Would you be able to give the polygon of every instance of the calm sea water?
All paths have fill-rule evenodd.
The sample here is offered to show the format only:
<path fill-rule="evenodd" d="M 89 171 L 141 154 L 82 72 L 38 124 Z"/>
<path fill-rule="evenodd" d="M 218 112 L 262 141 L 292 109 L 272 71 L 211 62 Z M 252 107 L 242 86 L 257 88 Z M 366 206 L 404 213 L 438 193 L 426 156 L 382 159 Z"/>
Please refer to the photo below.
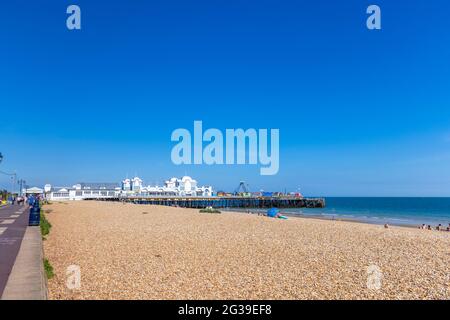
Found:
<path fill-rule="evenodd" d="M 348 219 L 372 223 L 382 224 L 387 223 L 395 225 L 418 225 L 423 223 L 430 224 L 434 226 L 440 223 L 446 227 L 450 222 L 450 198 L 396 198 L 388 197 L 386 198 L 340 197 L 338 198 L 326 198 L 326 207 L 318 209 L 282 209 L 281 212 L 296 215 L 313 216 L 334 219 Z"/>

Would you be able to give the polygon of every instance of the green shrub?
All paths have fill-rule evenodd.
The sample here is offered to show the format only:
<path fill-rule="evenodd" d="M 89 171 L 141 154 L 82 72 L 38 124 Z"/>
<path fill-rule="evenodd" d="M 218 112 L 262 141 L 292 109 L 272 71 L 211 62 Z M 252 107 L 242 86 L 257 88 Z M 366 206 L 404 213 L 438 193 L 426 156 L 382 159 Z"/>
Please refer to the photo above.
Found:
<path fill-rule="evenodd" d="M 45 214 L 41 213 L 40 221 L 40 225 L 41 233 L 44 240 L 46 235 L 47 236 L 49 234 L 51 227 L 52 227 L 50 223 L 46 218 Z"/>
<path fill-rule="evenodd" d="M 200 213 L 221 213 L 221 211 L 217 209 L 210 207 L 206 207 L 208 208 L 202 209 L 201 208 Z"/>
<path fill-rule="evenodd" d="M 45 258 L 43 262 L 44 264 L 44 269 L 48 280 L 54 277 L 54 275 L 53 268 L 48 260 L 48 259 Z"/>

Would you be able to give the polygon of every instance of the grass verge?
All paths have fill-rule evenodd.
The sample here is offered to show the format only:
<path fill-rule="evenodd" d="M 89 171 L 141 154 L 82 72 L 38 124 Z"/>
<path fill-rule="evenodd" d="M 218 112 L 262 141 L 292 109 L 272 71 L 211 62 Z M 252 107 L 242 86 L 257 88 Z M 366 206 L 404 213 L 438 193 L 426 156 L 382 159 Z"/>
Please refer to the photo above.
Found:
<path fill-rule="evenodd" d="M 54 275 L 53 268 L 48 260 L 48 259 L 45 258 L 43 262 L 44 264 L 44 269 L 48 280 L 54 277 Z"/>
<path fill-rule="evenodd" d="M 48 235 L 52 226 L 45 216 L 44 211 L 42 207 L 41 206 L 40 225 L 41 235 L 43 240 L 45 240 L 47 235 Z M 51 279 L 54 277 L 54 273 L 53 268 L 48 259 L 44 257 L 43 263 L 45 272 L 47 279 Z M 52 211 L 51 209 L 45 211 L 46 213 L 50 213 Z"/>
<path fill-rule="evenodd" d="M 44 241 L 45 239 L 45 237 L 49 234 L 51 227 L 52 227 L 50 223 L 46 218 L 45 214 L 42 211 L 41 213 L 40 225 L 41 233 Z"/>

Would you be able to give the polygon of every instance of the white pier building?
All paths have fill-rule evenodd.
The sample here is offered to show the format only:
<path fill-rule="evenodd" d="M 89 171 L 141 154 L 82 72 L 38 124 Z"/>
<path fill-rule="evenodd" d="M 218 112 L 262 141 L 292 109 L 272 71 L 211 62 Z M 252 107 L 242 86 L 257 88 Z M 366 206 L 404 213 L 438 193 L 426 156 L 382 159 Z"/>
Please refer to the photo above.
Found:
<path fill-rule="evenodd" d="M 111 183 L 80 183 L 76 184 L 71 187 L 55 187 L 49 184 L 44 185 L 44 194 L 47 199 L 53 201 L 67 201 L 74 200 L 97 199 L 117 198 L 131 196 L 153 197 L 160 196 L 185 196 L 194 197 L 198 196 L 205 197 L 213 196 L 213 190 L 212 186 L 197 186 L 197 181 L 188 176 L 184 176 L 182 179 L 172 178 L 164 182 L 164 186 L 143 186 L 143 181 L 138 177 L 123 180 L 121 184 Z"/>

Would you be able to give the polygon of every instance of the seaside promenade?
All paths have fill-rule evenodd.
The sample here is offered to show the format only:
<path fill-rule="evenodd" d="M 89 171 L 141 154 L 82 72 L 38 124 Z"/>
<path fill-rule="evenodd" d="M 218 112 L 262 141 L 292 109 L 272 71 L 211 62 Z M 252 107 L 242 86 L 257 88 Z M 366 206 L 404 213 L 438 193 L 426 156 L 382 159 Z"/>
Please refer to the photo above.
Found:
<path fill-rule="evenodd" d="M 0 207 L 0 298 L 2 295 L 4 290 L 18 253 L 26 230 L 28 225 L 28 214 L 26 210 L 26 206 L 12 205 L 7 205 Z"/>
<path fill-rule="evenodd" d="M 21 206 L 17 205 L 8 205 L 0 207 L 0 300 L 47 300 L 47 283 L 43 265 L 43 247 L 41 231 L 39 226 L 28 226 L 29 214 L 29 207 L 25 205 Z"/>

